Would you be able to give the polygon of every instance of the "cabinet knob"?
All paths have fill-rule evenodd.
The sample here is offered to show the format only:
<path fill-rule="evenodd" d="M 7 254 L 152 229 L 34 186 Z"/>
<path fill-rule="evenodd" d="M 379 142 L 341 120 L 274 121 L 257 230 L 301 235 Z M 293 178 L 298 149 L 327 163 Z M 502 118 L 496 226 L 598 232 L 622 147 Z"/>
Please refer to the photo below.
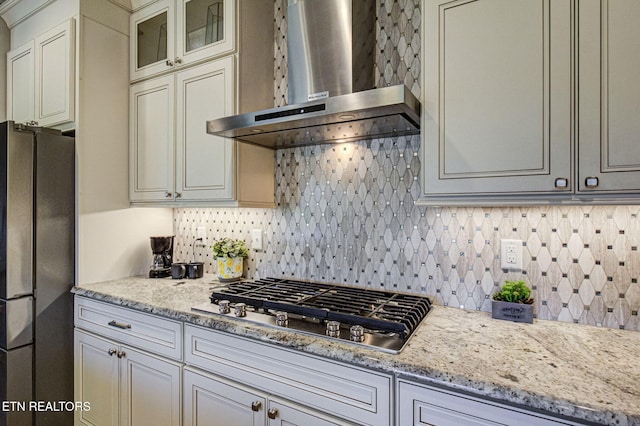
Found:
<path fill-rule="evenodd" d="M 112 356 L 117 353 L 117 350 L 114 348 L 110 348 L 107 353 L 111 356 Z"/>
<path fill-rule="evenodd" d="M 597 188 L 599 185 L 599 178 L 597 177 L 586 177 L 585 180 L 585 186 L 588 188 Z"/>
<path fill-rule="evenodd" d="M 170 198 L 174 195 L 171 192 L 167 191 L 164 192 L 164 197 L 166 198 Z"/>
<path fill-rule="evenodd" d="M 118 351 L 117 353 L 117 357 L 120 358 L 122 358 L 126 356 L 126 353 L 123 351 Z"/>
<path fill-rule="evenodd" d="M 182 194 L 180 192 L 176 192 L 175 195 L 176 200 L 177 198 L 181 198 Z"/>
<path fill-rule="evenodd" d="M 174 65 L 173 61 L 169 60 L 166 60 L 166 65 L 169 67 L 173 67 Z"/>
<path fill-rule="evenodd" d="M 568 186 L 568 179 L 566 178 L 556 178 L 555 181 L 555 187 L 558 188 L 567 188 Z"/>
<path fill-rule="evenodd" d="M 261 409 L 262 403 L 261 401 L 254 401 L 253 403 L 252 401 L 251 407 L 252 411 L 257 412 Z"/>
<path fill-rule="evenodd" d="M 275 408 L 270 408 L 267 413 L 269 419 L 276 419 L 276 418 L 278 415 L 278 410 Z"/>
<path fill-rule="evenodd" d="M 176 57 L 175 60 L 175 64 L 180 64 L 182 63 L 182 59 L 180 57 Z"/>

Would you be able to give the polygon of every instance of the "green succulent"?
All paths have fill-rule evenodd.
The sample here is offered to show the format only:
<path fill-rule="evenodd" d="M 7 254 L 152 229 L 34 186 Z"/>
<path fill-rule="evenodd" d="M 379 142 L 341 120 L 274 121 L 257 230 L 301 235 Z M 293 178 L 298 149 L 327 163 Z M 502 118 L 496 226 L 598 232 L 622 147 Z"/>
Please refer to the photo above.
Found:
<path fill-rule="evenodd" d="M 533 301 L 530 297 L 531 291 L 522 280 L 516 281 L 509 281 L 507 280 L 500 291 L 493 295 L 493 299 L 497 301 L 503 301 L 517 303 L 531 304 Z"/>
<path fill-rule="evenodd" d="M 249 254 L 248 250 L 244 241 L 243 240 L 227 238 L 223 238 L 214 242 L 212 250 L 215 257 L 221 257 L 234 258 L 236 257 L 247 258 Z"/>

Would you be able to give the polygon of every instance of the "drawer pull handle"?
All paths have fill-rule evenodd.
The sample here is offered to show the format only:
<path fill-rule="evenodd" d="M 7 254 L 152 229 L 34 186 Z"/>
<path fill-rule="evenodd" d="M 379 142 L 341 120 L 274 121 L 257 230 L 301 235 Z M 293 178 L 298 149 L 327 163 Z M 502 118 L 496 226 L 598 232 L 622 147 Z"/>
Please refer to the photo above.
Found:
<path fill-rule="evenodd" d="M 568 179 L 566 178 L 557 178 L 554 183 L 556 188 L 567 188 L 568 186 Z"/>
<path fill-rule="evenodd" d="M 251 407 L 252 411 L 257 412 L 261 409 L 262 402 L 260 401 L 254 401 L 253 403 L 252 401 Z"/>
<path fill-rule="evenodd" d="M 268 410 L 268 415 L 269 419 L 276 419 L 276 418 L 278 415 L 278 410 L 275 408 L 270 408 L 272 409 Z"/>
<path fill-rule="evenodd" d="M 132 326 L 129 324 L 118 323 L 117 321 L 113 320 L 109 322 L 108 325 L 118 328 L 123 329 L 131 329 Z"/>
<path fill-rule="evenodd" d="M 585 180 L 585 186 L 588 188 L 597 188 L 599 185 L 599 181 L 598 177 L 587 177 Z"/>
<path fill-rule="evenodd" d="M 120 358 L 122 358 L 126 356 L 126 353 L 123 351 L 118 351 L 117 353 L 117 357 Z"/>
<path fill-rule="evenodd" d="M 108 355 L 112 356 L 117 353 L 117 350 L 113 348 L 110 348 L 108 351 Z"/>

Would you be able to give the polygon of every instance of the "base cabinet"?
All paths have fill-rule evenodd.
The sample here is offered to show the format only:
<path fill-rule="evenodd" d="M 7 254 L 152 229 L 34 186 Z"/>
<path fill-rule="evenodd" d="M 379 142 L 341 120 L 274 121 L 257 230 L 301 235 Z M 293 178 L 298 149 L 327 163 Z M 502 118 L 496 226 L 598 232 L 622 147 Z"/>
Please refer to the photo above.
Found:
<path fill-rule="evenodd" d="M 74 397 L 76 401 L 89 402 L 90 410 L 75 412 L 75 424 L 98 426 L 119 425 L 123 426 L 148 425 L 180 426 L 181 422 L 182 360 L 182 323 L 83 298 L 76 297 L 74 305 Z"/>
<path fill-rule="evenodd" d="M 207 383 L 207 398 L 213 400 L 221 407 L 227 407 L 230 414 L 234 409 L 247 414 L 254 408 L 266 414 L 268 425 L 363 425 L 388 426 L 392 420 L 391 394 L 392 376 L 385 374 L 243 338 L 229 334 L 185 324 L 185 410 L 191 410 L 186 416 L 186 424 L 204 424 L 192 421 L 199 410 L 192 379 L 187 379 L 187 371 L 204 371 L 207 378 L 200 378 L 200 383 Z M 236 398 L 228 399 L 229 395 L 241 395 Z M 233 392 L 220 390 L 234 388 Z M 260 407 L 254 406 L 253 402 L 260 403 Z M 247 416 L 248 421 L 253 417 Z"/>
<path fill-rule="evenodd" d="M 278 426 L 282 425 L 317 426 L 346 425 L 351 423 L 340 423 L 312 410 L 274 397 L 254 389 L 187 367 L 184 371 L 184 426 L 224 426 L 228 425 L 245 426 Z"/>
<path fill-rule="evenodd" d="M 422 425 L 439 426 L 480 425 L 484 426 L 493 425 L 575 425 L 580 424 L 566 420 L 552 417 L 489 401 L 427 385 L 402 379 L 399 379 L 397 385 L 397 406 L 398 426 L 415 426 Z"/>
<path fill-rule="evenodd" d="M 75 386 L 76 400 L 90 402 L 90 410 L 76 412 L 76 424 L 85 425 L 180 425 L 181 365 L 124 345 L 76 329 L 75 334 Z"/>

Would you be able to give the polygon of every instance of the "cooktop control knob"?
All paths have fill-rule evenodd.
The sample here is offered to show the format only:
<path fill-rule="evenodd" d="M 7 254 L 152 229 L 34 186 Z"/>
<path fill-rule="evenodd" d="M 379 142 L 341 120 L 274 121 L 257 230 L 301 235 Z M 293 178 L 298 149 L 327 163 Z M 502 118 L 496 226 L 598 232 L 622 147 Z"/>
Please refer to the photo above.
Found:
<path fill-rule="evenodd" d="M 340 335 L 340 322 L 336 321 L 328 321 L 326 324 L 326 332 L 327 336 L 332 337 L 339 337 Z"/>
<path fill-rule="evenodd" d="M 350 340 L 356 342 L 364 342 L 365 338 L 364 332 L 364 328 L 362 326 L 358 325 L 353 325 L 355 326 L 350 327 Z"/>
<path fill-rule="evenodd" d="M 288 325 L 288 312 L 278 311 L 276 313 L 275 311 L 276 319 L 276 325 L 283 327 L 287 327 Z"/>
<path fill-rule="evenodd" d="M 235 311 L 234 313 L 236 317 L 246 317 L 246 304 L 242 303 L 238 303 L 234 305 L 234 309 Z"/>
<path fill-rule="evenodd" d="M 221 300 L 218 302 L 219 312 L 222 314 L 228 314 L 230 311 L 230 304 L 229 300 Z"/>

